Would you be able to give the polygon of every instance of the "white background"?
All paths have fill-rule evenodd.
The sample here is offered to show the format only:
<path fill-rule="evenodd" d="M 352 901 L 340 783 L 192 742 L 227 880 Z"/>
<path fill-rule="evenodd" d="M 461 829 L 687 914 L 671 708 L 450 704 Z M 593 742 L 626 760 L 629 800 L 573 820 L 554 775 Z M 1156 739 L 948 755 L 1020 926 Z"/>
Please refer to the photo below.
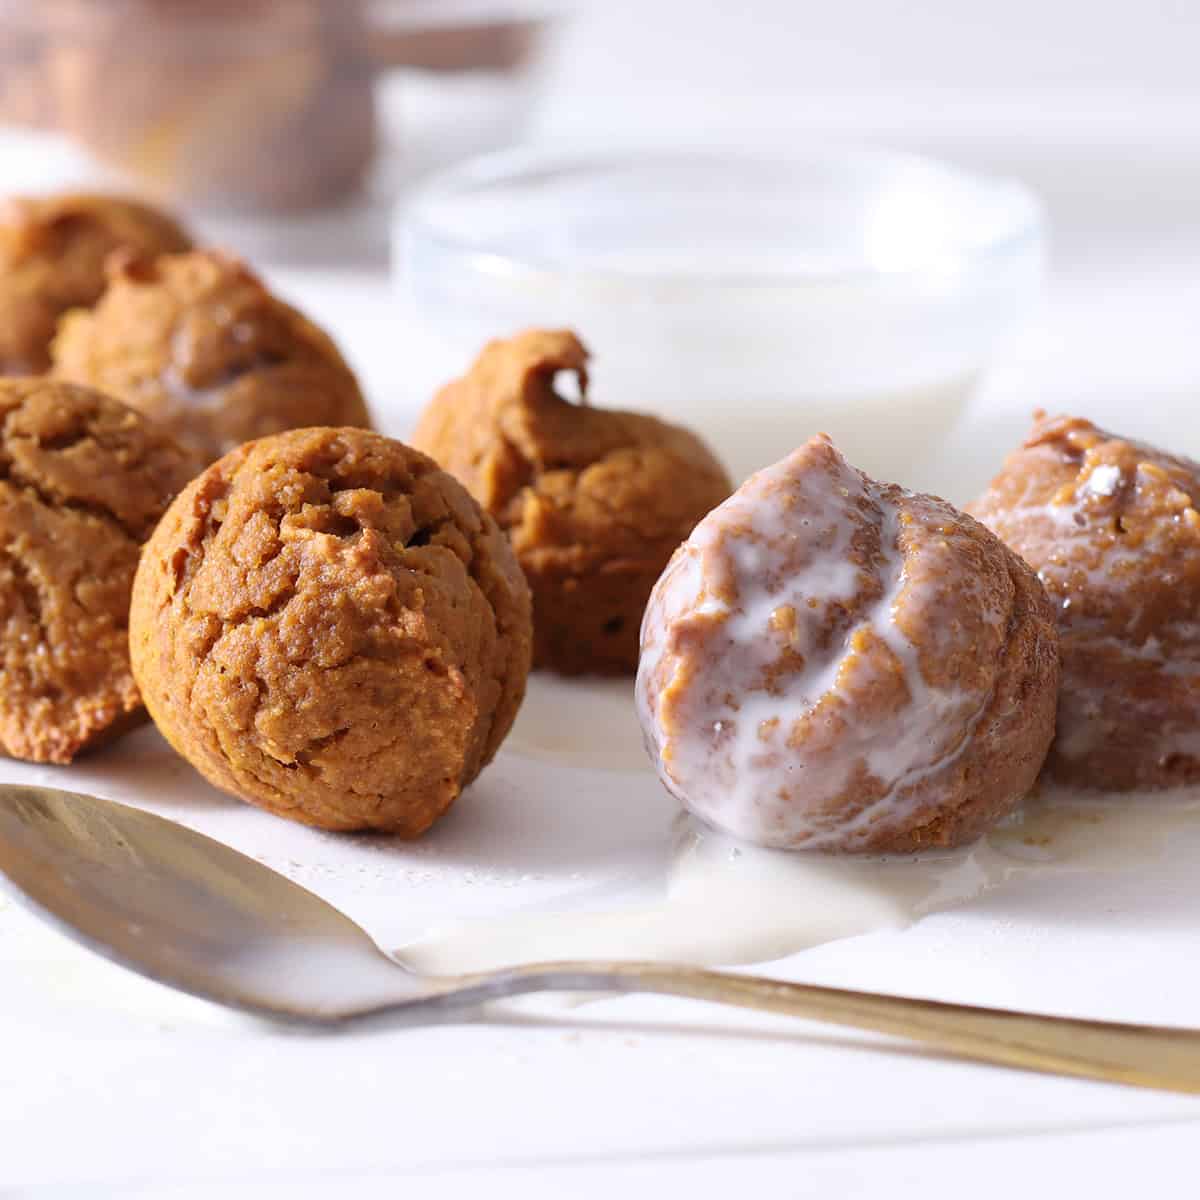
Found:
<path fill-rule="evenodd" d="M 0 912 L 0 1187 L 9 1179 L 37 1195 L 267 1196 L 482 1195 L 721 1195 L 750 1189 L 772 1195 L 996 1196 L 1067 1188 L 1090 1195 L 1187 1195 L 1200 1119 L 1193 1101 L 961 1066 L 706 1013 L 689 1032 L 664 1030 L 680 1013 L 656 1002 L 601 1009 L 579 1022 L 378 1033 L 345 1043 L 264 1031 L 121 978 L 9 908 Z M 972 2 L 618 3 L 586 6 L 548 64 L 533 136 L 563 142 L 737 138 L 770 144 L 831 133 L 929 151 L 1026 178 L 1047 200 L 1054 233 L 1054 269 L 1044 306 L 1018 343 L 1005 349 L 977 400 L 975 432 L 954 451 L 985 466 L 1039 404 L 1105 416 L 1136 432 L 1200 451 L 1200 424 L 1193 415 L 1200 382 L 1200 83 L 1196 69 L 1200 7 L 1192 3 Z M 1115 1017 L 1185 1021 L 1200 1019 L 1200 978 L 1193 969 L 1198 903 L 1187 872 L 1165 875 L 1154 906 L 1117 886 L 1099 914 L 1043 895 L 809 955 L 796 977 Z M 403 433 L 420 398 L 407 393 L 407 343 L 382 269 L 305 271 L 277 262 L 271 273 L 336 333 L 360 369 L 389 430 Z"/>

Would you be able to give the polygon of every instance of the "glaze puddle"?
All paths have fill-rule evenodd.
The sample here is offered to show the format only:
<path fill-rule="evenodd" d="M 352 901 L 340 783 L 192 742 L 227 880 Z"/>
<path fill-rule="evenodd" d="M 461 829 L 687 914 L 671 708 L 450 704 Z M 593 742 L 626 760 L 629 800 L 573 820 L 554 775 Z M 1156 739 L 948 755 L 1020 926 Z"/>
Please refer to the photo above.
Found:
<path fill-rule="evenodd" d="M 975 845 L 964 850 L 907 857 L 844 857 L 766 850 L 733 841 L 681 816 L 676 825 L 676 849 L 655 899 L 600 909 L 542 910 L 440 924 L 396 952 L 400 961 L 424 973 L 451 975 L 535 961 L 619 958 L 730 966 L 768 962 L 829 941 L 911 925 L 925 915 L 965 906 L 982 896 L 1036 877 L 1065 872 L 1106 873 L 1145 870 L 1164 854 L 1174 835 L 1186 829 L 1200 829 L 1200 792 L 1114 798 L 1058 793 L 1031 801 Z"/>

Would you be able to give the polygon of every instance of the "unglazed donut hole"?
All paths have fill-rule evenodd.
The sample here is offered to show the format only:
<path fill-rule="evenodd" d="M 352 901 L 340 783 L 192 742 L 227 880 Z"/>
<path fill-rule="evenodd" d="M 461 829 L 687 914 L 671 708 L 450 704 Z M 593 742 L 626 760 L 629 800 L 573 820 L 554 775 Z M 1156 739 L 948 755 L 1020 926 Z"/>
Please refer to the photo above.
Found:
<path fill-rule="evenodd" d="M 687 429 L 641 413 L 594 407 L 587 403 L 587 349 L 567 330 L 531 330 L 487 345 L 465 377 L 448 384 L 427 406 L 412 441 L 459 479 L 507 532 L 534 595 L 534 665 L 567 674 L 634 674 L 638 657 L 638 630 L 650 591 L 674 550 L 704 514 L 729 495 L 732 486 L 723 467 L 698 436 Z M 582 400 L 574 404 L 555 390 L 556 374 L 574 374 Z"/>
<path fill-rule="evenodd" d="M 428 829 L 495 755 L 521 704 L 530 658 L 531 628 L 529 591 L 503 534 L 457 482 L 429 459 L 401 443 L 364 430 L 319 428 L 288 432 L 245 445 L 215 463 L 189 485 L 167 511 L 143 552 L 134 585 L 129 640 L 134 672 L 153 720 L 170 743 L 216 786 L 279 815 L 331 830 L 380 830 L 413 837 Z"/>
<path fill-rule="evenodd" d="M 0 752 L 35 762 L 67 763 L 84 750 L 106 741 L 145 718 L 129 662 L 128 621 L 131 590 L 141 546 L 175 494 L 186 484 L 192 473 L 191 457 L 162 430 L 139 413 L 94 390 L 38 379 L 0 379 Z"/>
<path fill-rule="evenodd" d="M 41 197 L 14 197 L 0 206 L 0 373 L 10 375 L 40 374 L 49 369 L 51 344 L 61 315 L 75 307 L 89 307 L 98 301 L 107 285 L 106 262 L 115 251 L 147 256 L 187 251 L 191 244 L 188 234 L 168 215 L 132 199 L 98 194 L 66 193 Z"/>
<path fill-rule="evenodd" d="M 52 350 L 56 376 L 103 389 L 162 423 L 204 466 L 245 441 L 294 428 L 313 426 L 370 426 L 370 417 L 356 379 L 329 335 L 269 290 L 242 261 L 221 253 L 204 250 L 155 258 L 132 257 L 110 261 L 108 286 L 93 310 L 70 312 L 61 322 Z"/>
<path fill-rule="evenodd" d="M 939 499 L 874 482 L 850 466 L 823 435 L 752 478 L 703 520 L 676 553 L 653 591 L 644 620 L 636 696 L 644 734 L 664 785 L 703 821 L 745 840 L 777 848 L 883 852 L 954 846 L 973 840 L 1018 803 L 1034 782 L 1052 738 L 1058 674 L 1058 642 L 1051 604 L 1033 572 L 984 527 Z"/>

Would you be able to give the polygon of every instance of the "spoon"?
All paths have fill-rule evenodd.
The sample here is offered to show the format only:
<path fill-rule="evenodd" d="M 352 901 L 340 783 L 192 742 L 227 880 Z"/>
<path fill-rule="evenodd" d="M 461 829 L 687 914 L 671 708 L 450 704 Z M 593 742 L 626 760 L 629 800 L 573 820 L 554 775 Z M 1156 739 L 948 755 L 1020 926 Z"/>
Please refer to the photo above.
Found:
<path fill-rule="evenodd" d="M 464 977 L 421 977 L 387 957 L 361 928 L 320 898 L 245 855 L 178 824 L 125 805 L 55 789 L 0 784 L 0 874 L 25 901 L 76 941 L 137 973 L 224 1006 L 271 1019 L 332 1026 L 386 1012 L 431 1021 L 499 999 L 534 992 L 657 993 L 715 1002 L 891 1035 L 962 1057 L 1027 1069 L 1200 1094 L 1200 1031 L 1071 1019 L 808 985 L 653 962 L 565 962 L 532 964 Z"/>

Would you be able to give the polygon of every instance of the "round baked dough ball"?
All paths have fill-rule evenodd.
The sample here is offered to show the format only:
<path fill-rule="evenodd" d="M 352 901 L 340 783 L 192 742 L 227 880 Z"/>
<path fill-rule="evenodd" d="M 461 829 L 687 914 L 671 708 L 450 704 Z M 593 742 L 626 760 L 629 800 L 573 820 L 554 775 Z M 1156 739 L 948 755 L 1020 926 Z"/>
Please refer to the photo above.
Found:
<path fill-rule="evenodd" d="M 489 343 L 466 376 L 444 387 L 424 412 L 412 441 L 462 481 L 507 532 L 534 594 L 534 664 L 564 673 L 633 674 L 637 665 L 639 624 L 652 586 L 676 547 L 705 513 L 728 496 L 732 486 L 723 467 L 696 434 L 643 414 L 590 407 L 586 401 L 588 351 L 569 331 L 532 330 L 508 340 Z M 574 404 L 554 389 L 558 372 L 575 374 L 583 400 Z"/>
<path fill-rule="evenodd" d="M 1090 421 L 1067 417 L 1038 419 L 1026 442 L 1011 455 L 987 491 L 969 509 L 1036 570 L 1054 602 L 1061 637 L 1063 682 L 1059 703 L 1057 736 L 1047 761 L 1047 775 L 1062 785 L 1104 790 L 1160 789 L 1200 783 L 1200 464 L 1096 428 Z"/>
<path fill-rule="evenodd" d="M 65 194 L 42 197 L 16 197 L 0 205 L 0 374 L 27 375 L 45 372 L 50 366 L 50 348 L 60 316 L 71 308 L 92 306 L 106 287 L 105 261 L 117 250 L 152 256 L 184 251 L 192 244 L 186 232 L 169 216 L 144 204 L 112 195 Z"/>
<path fill-rule="evenodd" d="M 134 724 L 144 715 L 129 663 L 128 622 L 130 594 L 140 548 L 170 500 L 192 476 L 191 459 L 181 448 L 140 414 L 95 391 L 39 379 L 0 381 L 0 747 L 7 755 L 39 762 L 65 763 L 86 748 Z"/>
<path fill-rule="evenodd" d="M 414 837 L 428 828 L 491 759 L 510 728 L 523 695 L 530 657 L 530 604 L 527 586 L 501 532 L 458 483 L 423 455 L 396 441 L 363 430 L 319 428 L 287 432 L 243 446 L 207 469 L 172 504 L 144 550 L 134 588 L 130 633 L 133 668 L 153 719 L 168 741 L 214 785 L 276 814 L 332 830 L 381 830 Z"/>
<path fill-rule="evenodd" d="M 644 621 L 636 697 L 643 730 L 664 785 L 701 819 L 744 840 L 771 847 L 836 851 L 904 852 L 969 843 L 1017 804 L 1034 782 L 1053 736 L 1059 644 L 1051 604 L 1032 571 L 987 530 L 943 501 L 871 480 L 848 464 L 823 435 L 752 478 L 697 526 L 656 585 Z"/>
<path fill-rule="evenodd" d="M 315 426 L 370 426 L 370 417 L 355 377 L 329 336 L 296 310 L 272 294 L 242 262 L 218 252 L 200 251 L 151 259 L 128 259 L 111 264 L 109 287 L 93 310 L 72 312 L 63 319 L 53 349 L 55 375 L 104 389 L 161 422 L 206 465 L 243 442 L 288 429 Z"/>

